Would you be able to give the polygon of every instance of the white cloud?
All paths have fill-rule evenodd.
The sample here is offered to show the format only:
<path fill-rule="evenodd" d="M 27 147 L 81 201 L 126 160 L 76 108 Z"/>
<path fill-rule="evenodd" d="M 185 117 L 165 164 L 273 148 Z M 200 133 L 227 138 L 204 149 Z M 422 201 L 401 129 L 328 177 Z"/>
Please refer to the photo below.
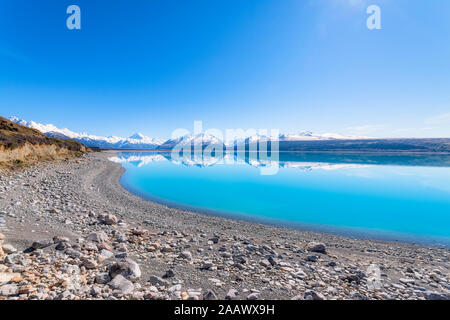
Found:
<path fill-rule="evenodd" d="M 360 134 L 369 134 L 385 128 L 388 126 L 386 125 L 372 125 L 368 124 L 370 125 L 364 125 L 347 127 L 346 130 L 353 133 Z"/>
<path fill-rule="evenodd" d="M 450 112 L 448 113 L 442 114 L 431 117 L 425 120 L 425 124 L 430 125 L 450 125 Z"/>

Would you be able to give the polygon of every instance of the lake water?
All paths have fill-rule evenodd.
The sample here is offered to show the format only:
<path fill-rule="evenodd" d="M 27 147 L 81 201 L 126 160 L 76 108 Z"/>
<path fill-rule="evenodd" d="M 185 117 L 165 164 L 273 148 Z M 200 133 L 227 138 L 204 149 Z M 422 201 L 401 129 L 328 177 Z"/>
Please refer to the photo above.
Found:
<path fill-rule="evenodd" d="M 141 152 L 121 152 L 110 160 L 121 163 L 126 170 L 121 180 L 122 185 L 131 192 L 145 198 L 178 207 L 194 209 L 209 214 L 218 215 L 307 230 L 327 232 L 365 238 L 401 241 L 450 247 L 450 156 L 384 155 L 279 153 L 278 173 L 271 175 L 261 175 L 261 168 L 268 164 L 254 156 L 228 154 L 222 159 L 211 157 L 176 159 L 169 153 Z"/>

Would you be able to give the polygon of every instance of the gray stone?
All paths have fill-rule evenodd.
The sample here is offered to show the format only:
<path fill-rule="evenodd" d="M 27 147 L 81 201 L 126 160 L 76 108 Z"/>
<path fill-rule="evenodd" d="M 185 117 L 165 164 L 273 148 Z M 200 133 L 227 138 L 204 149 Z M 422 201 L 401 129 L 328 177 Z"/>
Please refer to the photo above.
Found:
<path fill-rule="evenodd" d="M 15 277 L 17 277 L 21 275 L 18 273 L 4 272 L 0 272 L 0 285 L 2 285 L 7 283 L 13 279 Z"/>
<path fill-rule="evenodd" d="M 103 261 L 107 259 L 112 258 L 114 255 L 114 253 L 108 250 L 104 249 L 103 248 L 100 252 L 99 257 L 99 259 Z"/>
<path fill-rule="evenodd" d="M 60 242 L 56 245 L 55 249 L 59 251 L 62 251 L 67 249 L 71 247 L 70 243 L 68 242 Z"/>
<path fill-rule="evenodd" d="M 423 293 L 425 298 L 428 300 L 450 300 L 450 298 L 447 294 L 443 293 L 436 292 L 432 291 L 426 291 Z"/>
<path fill-rule="evenodd" d="M 25 260 L 22 254 L 18 253 L 14 253 L 7 255 L 4 261 L 5 263 L 5 264 L 9 265 L 18 264 L 22 264 L 23 266 L 23 261 L 25 261 Z"/>
<path fill-rule="evenodd" d="M 108 237 L 104 232 L 100 231 L 98 232 L 94 232 L 90 234 L 87 238 L 88 241 L 91 241 L 99 243 L 104 242 L 108 242 L 109 238 Z"/>
<path fill-rule="evenodd" d="M 118 233 L 116 236 L 116 241 L 120 243 L 124 243 L 128 241 L 128 239 L 126 235 L 122 233 Z"/>
<path fill-rule="evenodd" d="M 307 300 L 325 300 L 325 297 L 323 295 L 312 290 L 306 290 L 304 294 L 304 299 Z"/>
<path fill-rule="evenodd" d="M 183 251 L 182 253 L 181 251 L 180 257 L 187 260 L 191 261 L 192 259 L 192 255 L 190 251 Z"/>
<path fill-rule="evenodd" d="M 53 239 L 51 240 L 47 239 L 45 240 L 39 240 L 32 243 L 31 247 L 36 250 L 45 248 L 54 244 Z"/>
<path fill-rule="evenodd" d="M 74 259 L 77 259 L 83 257 L 83 254 L 80 252 L 76 250 L 70 248 L 68 249 L 64 252 L 66 254 L 70 257 Z"/>
<path fill-rule="evenodd" d="M 170 278 L 175 276 L 175 274 L 173 270 L 172 269 L 168 269 L 170 270 L 167 270 L 163 277 L 164 278 Z"/>
<path fill-rule="evenodd" d="M 411 284 L 415 283 L 415 280 L 410 278 L 400 278 L 399 281 L 400 282 L 404 284 Z"/>
<path fill-rule="evenodd" d="M 180 291 L 182 287 L 182 285 L 181 284 L 177 284 L 173 286 L 168 289 L 169 292 L 173 293 L 177 291 Z"/>
<path fill-rule="evenodd" d="M 111 288 L 119 290 L 123 294 L 130 294 L 134 289 L 133 283 L 124 277 L 120 274 L 117 274 L 108 284 Z"/>
<path fill-rule="evenodd" d="M 217 244 L 219 241 L 219 237 L 215 236 L 216 237 L 213 237 L 209 240 L 215 244 Z"/>
<path fill-rule="evenodd" d="M 217 300 L 217 297 L 215 293 L 213 292 L 215 291 L 210 290 L 206 290 L 203 296 L 203 299 L 206 300 Z"/>
<path fill-rule="evenodd" d="M 17 249 L 13 246 L 10 244 L 6 244 L 2 246 L 3 250 L 6 254 L 9 254 L 17 252 Z"/>
<path fill-rule="evenodd" d="M 95 285 L 90 289 L 90 294 L 93 296 L 97 296 L 101 294 L 101 288 L 99 286 Z"/>
<path fill-rule="evenodd" d="M 259 262 L 261 266 L 268 267 L 272 266 L 270 265 L 272 264 L 268 261 L 270 260 L 265 259 L 261 259 L 263 260 L 259 260 L 261 261 Z"/>
<path fill-rule="evenodd" d="M 109 274 L 110 273 L 101 273 L 97 275 L 96 274 L 95 281 L 96 283 L 101 284 L 105 284 L 112 280 Z"/>
<path fill-rule="evenodd" d="M 259 298 L 259 294 L 257 293 L 251 293 L 251 294 L 247 296 L 247 300 L 258 300 Z"/>
<path fill-rule="evenodd" d="M 109 214 L 102 214 L 98 216 L 99 221 L 102 223 L 109 225 L 117 224 L 119 220 L 115 215 Z"/>
<path fill-rule="evenodd" d="M 112 265 L 109 269 L 109 271 L 111 278 L 113 278 L 117 275 L 120 274 L 126 278 L 127 279 L 133 281 L 137 281 L 141 276 L 141 271 L 139 265 L 131 259 L 127 258 L 127 259 L 122 260 Z"/>
<path fill-rule="evenodd" d="M 323 243 L 315 242 L 311 242 L 306 245 L 305 249 L 310 252 L 315 252 L 319 253 L 326 254 L 326 248 L 324 244 Z"/>
<path fill-rule="evenodd" d="M 230 300 L 235 299 L 238 295 L 238 291 L 235 289 L 230 289 L 227 294 L 225 298 L 226 300 Z"/>
<path fill-rule="evenodd" d="M 60 236 L 57 236 L 53 237 L 53 242 L 56 244 L 64 242 L 70 242 L 69 238 Z"/>
<path fill-rule="evenodd" d="M 153 275 L 149 278 L 148 282 L 149 282 L 154 285 L 167 286 L 169 285 L 168 281 L 165 280 L 159 277 Z"/>
<path fill-rule="evenodd" d="M 95 243 L 91 242 L 88 242 L 84 243 L 82 247 L 83 247 L 84 250 L 90 251 L 94 251 L 94 252 L 98 251 L 97 245 Z"/>
<path fill-rule="evenodd" d="M 92 259 L 85 259 L 83 263 L 83 266 L 87 269 L 94 269 L 98 267 L 96 266 L 98 266 L 96 261 Z"/>
<path fill-rule="evenodd" d="M 15 284 L 7 284 L 0 287 L 0 296 L 13 296 L 18 294 L 19 292 L 19 287 Z"/>
<path fill-rule="evenodd" d="M 279 265 L 278 264 L 278 260 L 271 256 L 268 258 L 269 263 L 273 266 Z"/>

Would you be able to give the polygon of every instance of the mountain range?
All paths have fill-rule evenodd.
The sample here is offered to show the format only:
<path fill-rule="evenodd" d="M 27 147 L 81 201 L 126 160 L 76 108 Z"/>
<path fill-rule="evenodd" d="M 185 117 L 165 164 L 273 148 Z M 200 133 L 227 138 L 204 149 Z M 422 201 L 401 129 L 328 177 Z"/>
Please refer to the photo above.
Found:
<path fill-rule="evenodd" d="M 66 128 L 61 129 L 51 124 L 43 124 L 32 121 L 28 121 L 15 117 L 10 117 L 9 120 L 27 127 L 39 130 L 47 136 L 52 138 L 67 139 L 73 139 L 80 142 L 89 147 L 95 147 L 103 149 L 172 149 L 176 146 L 184 146 L 202 143 L 202 146 L 214 144 L 214 145 L 223 144 L 221 140 L 214 136 L 209 134 L 203 133 L 196 135 L 188 135 L 174 139 L 167 139 L 169 140 L 150 138 L 140 133 L 136 133 L 127 138 L 114 136 L 107 137 L 94 135 L 86 133 L 78 133 Z M 350 140 L 368 139 L 368 137 L 346 136 L 338 134 L 329 133 L 323 134 L 315 134 L 309 131 L 303 131 L 295 134 L 279 134 L 279 141 L 289 142 L 292 141 L 315 141 Z M 240 140 L 246 143 L 262 141 L 269 139 L 265 136 L 261 135 L 253 135 Z M 231 145 L 237 141 L 225 144 Z"/>
<path fill-rule="evenodd" d="M 94 135 L 86 133 L 77 133 L 65 128 L 61 129 L 51 124 L 43 124 L 32 121 L 23 120 L 16 117 L 10 117 L 9 120 L 24 126 L 35 129 L 40 131 L 49 137 L 64 139 L 73 139 L 80 142 L 89 147 L 95 147 L 103 149 L 155 149 L 165 142 L 165 140 L 149 138 L 139 133 L 134 134 L 127 138 L 112 136 L 106 137 Z"/>

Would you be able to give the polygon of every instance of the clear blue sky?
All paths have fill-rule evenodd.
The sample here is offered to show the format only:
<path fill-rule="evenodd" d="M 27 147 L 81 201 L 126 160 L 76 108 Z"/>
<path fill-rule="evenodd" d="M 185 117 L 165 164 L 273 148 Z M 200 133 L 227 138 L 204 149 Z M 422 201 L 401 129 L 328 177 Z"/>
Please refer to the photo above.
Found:
<path fill-rule="evenodd" d="M 136 131 L 155 137 L 168 137 L 173 130 L 180 127 L 192 130 L 194 120 L 202 120 L 205 128 L 276 128 L 288 132 L 305 130 L 386 137 L 412 136 L 425 137 L 435 136 L 450 137 L 450 0 L 267 0 L 137 0 L 129 1 L 69 0 L 0 0 L 0 114 L 6 116 L 16 115 L 22 118 L 101 135 L 130 135 Z M 366 29 L 366 9 L 371 3 L 381 6 L 382 31 Z M 82 30 L 66 29 L 66 9 L 71 3 L 81 7 Z"/>

